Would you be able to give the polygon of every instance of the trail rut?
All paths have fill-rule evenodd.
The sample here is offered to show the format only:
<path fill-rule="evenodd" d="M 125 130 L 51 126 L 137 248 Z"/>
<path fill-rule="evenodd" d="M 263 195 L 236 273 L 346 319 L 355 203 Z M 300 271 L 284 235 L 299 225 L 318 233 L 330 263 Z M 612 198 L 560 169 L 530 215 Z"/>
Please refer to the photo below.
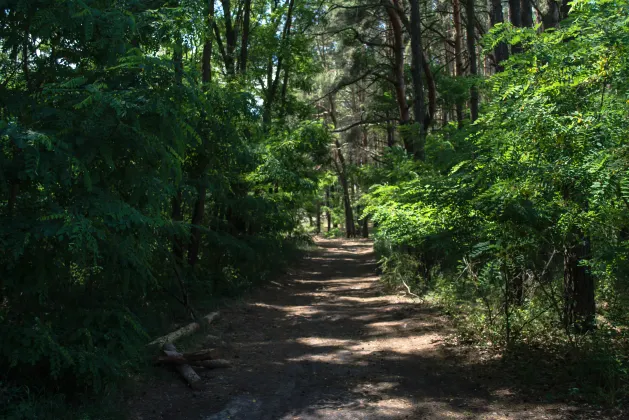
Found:
<path fill-rule="evenodd" d="M 367 241 L 317 240 L 319 249 L 310 253 L 287 278 L 253 294 L 243 303 L 224 310 L 212 333 L 219 335 L 231 345 L 236 368 L 201 372 L 207 387 L 203 392 L 192 392 L 176 376 L 147 385 L 142 397 L 131 403 L 130 411 L 134 419 L 232 419 L 253 420 L 296 419 L 483 419 L 530 418 L 541 419 L 588 418 L 566 405 L 529 401 L 509 386 L 507 378 L 501 378 L 495 366 L 450 352 L 442 340 L 448 332 L 448 322 L 432 308 L 418 304 L 403 296 L 384 294 L 378 282 L 377 267 L 371 244 Z"/>

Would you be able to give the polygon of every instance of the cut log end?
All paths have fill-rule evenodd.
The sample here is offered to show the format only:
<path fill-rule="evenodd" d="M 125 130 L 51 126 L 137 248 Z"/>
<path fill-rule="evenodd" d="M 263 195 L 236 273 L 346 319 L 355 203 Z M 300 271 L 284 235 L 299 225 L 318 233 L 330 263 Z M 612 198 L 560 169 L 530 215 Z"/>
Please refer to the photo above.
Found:
<path fill-rule="evenodd" d="M 197 390 L 201 389 L 203 385 L 203 382 L 201 378 L 194 370 L 190 365 L 186 364 L 175 364 L 175 367 L 178 372 L 186 381 L 192 389 Z M 179 353 L 175 347 L 172 343 L 166 343 L 163 347 L 165 353 L 167 357 L 179 357 L 183 358 L 183 354 Z"/>

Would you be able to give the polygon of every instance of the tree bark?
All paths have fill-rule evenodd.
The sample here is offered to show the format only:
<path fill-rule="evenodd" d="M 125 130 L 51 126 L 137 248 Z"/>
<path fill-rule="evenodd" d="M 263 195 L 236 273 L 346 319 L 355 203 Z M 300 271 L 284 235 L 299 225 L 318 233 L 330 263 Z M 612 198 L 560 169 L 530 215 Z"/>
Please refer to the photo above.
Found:
<path fill-rule="evenodd" d="M 294 8 L 295 0 L 288 0 L 288 8 L 286 20 L 282 33 L 280 44 L 280 50 L 277 55 L 277 62 L 275 70 L 275 77 L 273 77 L 273 61 L 270 57 L 267 69 L 267 87 L 264 100 L 263 109 L 263 123 L 266 128 L 270 124 L 272 117 L 272 112 L 276 97 L 279 84 L 280 76 L 282 74 L 282 70 L 287 71 L 283 67 L 284 55 L 289 44 L 292 24 L 292 16 Z"/>
<path fill-rule="evenodd" d="M 202 62 L 202 81 L 203 85 L 207 85 L 211 80 L 211 67 L 212 45 L 213 47 L 212 38 L 212 23 L 214 16 L 215 0 L 208 0 L 208 8 L 207 29 L 209 32 L 207 36 L 203 47 Z"/>
<path fill-rule="evenodd" d="M 326 209 L 327 227 L 327 232 L 330 232 L 331 228 L 331 213 L 329 209 L 331 204 L 330 199 L 330 188 L 326 186 L 326 203 L 327 211 Z"/>
<path fill-rule="evenodd" d="M 521 22 L 523 27 L 533 27 L 533 14 L 531 0 L 521 0 Z"/>
<path fill-rule="evenodd" d="M 452 0 L 453 12 L 453 20 L 455 32 L 454 39 L 455 61 L 455 76 L 460 78 L 463 74 L 462 47 L 462 32 L 461 17 L 460 4 L 459 0 Z M 461 128 L 463 123 L 463 104 L 459 99 L 456 104 L 456 115 L 458 127 Z"/>
<path fill-rule="evenodd" d="M 201 323 L 197 322 L 193 322 L 179 329 L 164 336 L 158 338 L 149 343 L 148 346 L 159 345 L 163 345 L 167 343 L 171 343 L 181 338 L 189 335 L 197 331 L 201 328 Z M 220 312 L 213 312 L 203 317 L 200 321 L 204 324 L 209 324 L 215 320 L 219 316 Z"/>
<path fill-rule="evenodd" d="M 319 234 L 321 233 L 321 204 L 319 199 L 317 200 L 316 209 L 316 233 Z"/>
<path fill-rule="evenodd" d="M 345 159 L 338 138 L 335 138 L 336 156 L 333 160 L 334 165 L 342 188 L 345 217 L 346 237 L 349 238 L 355 237 L 356 234 L 350 193 Z M 330 104 L 330 115 L 335 127 L 337 126 L 335 95 L 331 93 L 328 97 Z"/>
<path fill-rule="evenodd" d="M 477 68 L 477 60 L 475 40 L 475 23 L 476 19 L 475 14 L 475 7 L 474 0 L 467 0 L 466 4 L 467 24 L 467 44 L 469 59 L 470 74 L 476 77 L 478 73 Z M 470 118 L 472 122 L 476 121 L 478 117 L 479 98 L 478 89 L 475 82 L 470 89 Z"/>
<path fill-rule="evenodd" d="M 247 68 L 248 52 L 248 47 L 250 27 L 251 0 L 245 0 L 244 9 L 244 17 L 242 33 L 241 42 L 241 52 L 239 65 L 241 74 L 245 74 Z"/>
<path fill-rule="evenodd" d="M 201 236 L 201 225 L 203 222 L 203 218 L 205 210 L 206 189 L 204 185 L 197 188 L 197 198 L 195 201 L 191 223 L 191 241 L 188 248 L 188 264 L 192 267 L 194 267 L 198 260 L 198 256 L 200 248 Z"/>
<path fill-rule="evenodd" d="M 236 32 L 232 22 L 231 9 L 231 0 L 221 0 L 223 8 L 225 23 L 225 57 L 224 55 L 226 71 L 228 75 L 235 75 L 234 54 L 236 46 Z"/>
<path fill-rule="evenodd" d="M 508 50 L 508 46 L 503 41 L 494 48 L 495 70 L 496 72 L 500 72 L 504 70 L 504 67 L 501 63 L 507 59 L 509 54 Z M 503 9 L 502 4 L 502 0 L 490 0 L 491 4 L 490 13 L 490 22 L 492 27 L 500 23 L 504 23 Z"/>
<path fill-rule="evenodd" d="M 426 117 L 423 82 L 422 81 L 422 73 L 424 57 L 423 58 L 421 30 L 421 16 L 419 4 L 419 0 L 410 0 L 411 10 L 411 40 L 412 62 L 411 71 L 413 83 L 414 97 L 414 102 L 413 106 L 415 123 L 417 127 L 412 136 L 413 145 L 412 149 L 415 159 L 423 161 L 425 158 L 425 133 L 424 124 Z"/>
<path fill-rule="evenodd" d="M 190 365 L 186 364 L 179 364 L 174 366 L 176 369 L 186 381 L 192 389 L 196 390 L 201 388 L 203 383 L 201 378 L 195 372 Z M 170 343 L 166 343 L 163 348 L 165 353 L 172 352 L 178 353 L 174 345 Z"/>
<path fill-rule="evenodd" d="M 589 258 L 589 240 L 585 237 L 582 243 L 573 247 L 567 247 L 564 251 L 564 323 L 566 328 L 572 328 L 579 333 L 584 333 L 592 330 L 595 325 L 595 298 L 594 281 L 590 267 L 580 262 Z"/>
<path fill-rule="evenodd" d="M 560 17 L 560 4 L 555 0 L 546 0 L 546 11 L 542 15 L 542 21 L 544 30 L 557 27 L 559 23 Z"/>
<path fill-rule="evenodd" d="M 402 23 L 397 11 L 391 7 L 385 6 L 390 21 L 393 34 L 394 66 L 393 70 L 395 82 L 394 87 L 400 115 L 400 125 L 406 125 L 410 120 L 410 116 L 406 96 L 406 89 L 404 73 L 404 47 Z M 405 141 L 405 147 L 409 153 L 413 153 L 412 145 Z M 398 7 L 397 0 L 393 4 Z"/>
<path fill-rule="evenodd" d="M 521 4 L 521 0 L 509 0 L 509 16 L 511 24 L 515 27 L 522 27 Z M 516 44 L 511 46 L 511 52 L 514 54 L 520 53 L 522 50 L 520 44 Z"/>

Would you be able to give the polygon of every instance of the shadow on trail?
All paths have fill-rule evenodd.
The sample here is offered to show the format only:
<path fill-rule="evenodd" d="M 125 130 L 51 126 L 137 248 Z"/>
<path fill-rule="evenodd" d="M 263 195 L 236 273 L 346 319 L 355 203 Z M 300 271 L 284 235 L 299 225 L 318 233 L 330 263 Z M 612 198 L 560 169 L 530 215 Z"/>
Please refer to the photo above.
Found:
<path fill-rule="evenodd" d="M 441 341 L 448 327 L 434 310 L 418 305 L 403 297 L 383 294 L 377 281 L 375 260 L 369 241 L 318 241 L 321 249 L 313 252 L 283 284 L 260 291 L 245 304 L 224 311 L 217 327 L 224 339 L 233 345 L 237 362 L 234 369 L 202 372 L 208 386 L 205 391 L 194 394 L 175 378 L 166 393 L 154 395 L 156 407 L 153 418 L 182 419 L 332 419 L 509 418 L 563 418 L 571 416 L 564 407 L 524 401 L 508 386 L 509 378 L 499 378 L 500 362 L 464 362 L 446 350 Z"/>

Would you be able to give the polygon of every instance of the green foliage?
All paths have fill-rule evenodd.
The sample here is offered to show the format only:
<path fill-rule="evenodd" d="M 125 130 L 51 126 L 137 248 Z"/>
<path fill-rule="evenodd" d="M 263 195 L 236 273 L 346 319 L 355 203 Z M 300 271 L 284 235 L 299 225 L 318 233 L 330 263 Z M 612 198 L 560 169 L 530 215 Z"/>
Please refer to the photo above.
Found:
<path fill-rule="evenodd" d="M 327 160 L 329 135 L 322 125 L 314 123 L 261 124 L 262 108 L 248 79 L 255 80 L 256 68 L 239 80 L 222 78 L 217 70 L 212 83 L 199 84 L 199 54 L 209 32 L 205 2 L 194 0 L 145 2 L 40 0 L 35 2 L 11 1 L 0 8 L 0 194 L 0 371 L 0 418 L 43 418 L 39 410 L 60 414 L 79 395 L 107 392 L 146 363 L 145 346 L 147 340 L 198 308 L 213 304 L 221 297 L 235 295 L 269 278 L 305 237 L 300 233 L 300 214 L 316 193 L 320 166 Z M 303 35 L 296 35 L 282 53 L 305 76 L 312 68 Z M 287 106 L 273 111 L 284 119 L 306 109 L 285 85 Z M 252 41 L 252 66 L 268 62 L 269 48 L 278 48 L 277 39 L 264 48 Z M 276 25 L 283 19 L 278 10 Z M 293 47 L 301 54 L 290 55 Z"/>
<path fill-rule="evenodd" d="M 628 284 L 626 280 L 627 212 L 627 152 L 629 72 L 629 4 L 624 0 L 574 1 L 570 19 L 554 30 L 539 31 L 501 25 L 484 40 L 488 49 L 502 42 L 521 45 L 522 51 L 505 62 L 505 70 L 491 77 L 484 88 L 488 98 L 479 121 L 458 131 L 449 126 L 428 135 L 426 163 L 410 161 L 401 151 L 391 150 L 382 166 L 365 170 L 372 186 L 365 198 L 366 211 L 377 225 L 376 243 L 382 258 L 385 282 L 414 284 L 414 293 L 430 290 L 456 320 L 462 339 L 509 351 L 528 346 L 555 354 L 569 348 L 574 358 L 555 359 L 589 386 L 579 388 L 579 392 L 615 405 L 627 389 L 627 343 L 624 333 L 628 325 L 626 311 Z M 570 276 L 568 256 L 581 249 L 577 269 L 595 278 L 596 322 L 599 327 L 586 333 L 569 319 L 572 298 L 565 279 Z M 574 383 L 564 378 L 556 384 L 566 392 Z"/>

